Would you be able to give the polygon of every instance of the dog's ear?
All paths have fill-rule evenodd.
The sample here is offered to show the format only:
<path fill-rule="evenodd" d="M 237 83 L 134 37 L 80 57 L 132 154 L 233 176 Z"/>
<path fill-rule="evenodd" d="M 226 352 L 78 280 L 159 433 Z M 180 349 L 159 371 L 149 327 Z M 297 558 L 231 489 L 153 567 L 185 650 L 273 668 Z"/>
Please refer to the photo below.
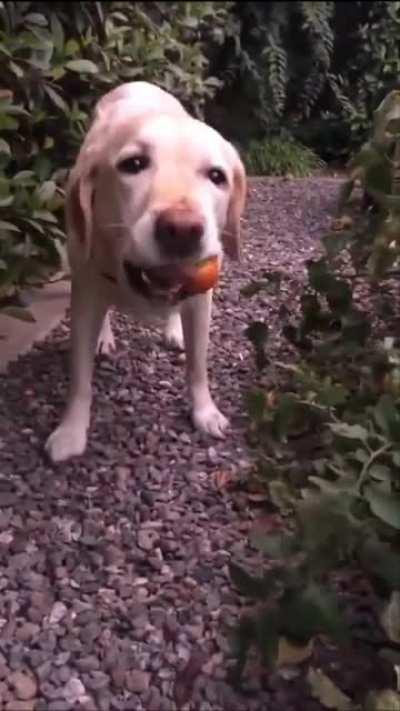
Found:
<path fill-rule="evenodd" d="M 225 251 L 229 257 L 240 262 L 241 250 L 241 219 L 245 205 L 247 189 L 247 183 L 245 169 L 237 151 L 231 144 L 229 144 L 233 163 L 233 183 L 232 190 L 228 207 L 226 223 L 222 235 L 222 239 Z"/>
<path fill-rule="evenodd" d="M 70 248 L 75 257 L 82 263 L 86 262 L 90 256 L 92 243 L 93 221 L 93 215 L 95 168 L 92 164 L 88 165 L 85 160 L 79 160 L 73 170 L 71 171 L 67 188 L 65 209 L 66 217 L 66 223 Z"/>

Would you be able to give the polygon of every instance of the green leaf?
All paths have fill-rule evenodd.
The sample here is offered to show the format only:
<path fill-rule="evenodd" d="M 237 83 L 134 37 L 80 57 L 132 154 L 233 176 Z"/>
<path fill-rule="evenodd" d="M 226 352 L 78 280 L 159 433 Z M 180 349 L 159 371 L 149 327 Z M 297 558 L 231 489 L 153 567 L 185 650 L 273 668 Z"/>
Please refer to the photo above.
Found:
<path fill-rule="evenodd" d="M 389 640 L 397 644 L 400 644 L 400 592 L 396 590 L 392 592 L 389 602 L 385 606 L 381 614 L 380 620 L 383 628 L 385 631 Z"/>
<path fill-rule="evenodd" d="M 9 145 L 4 139 L 0 138 L 0 153 L 8 155 L 11 155 L 11 150 Z"/>
<path fill-rule="evenodd" d="M 11 205 L 14 201 L 14 197 L 13 195 L 9 195 L 5 197 L 0 197 L 0 207 L 7 207 Z"/>
<path fill-rule="evenodd" d="M 259 321 L 255 321 L 245 330 L 245 334 L 250 341 L 257 347 L 263 347 L 266 342 L 268 338 L 269 332 L 268 326 L 264 323 Z"/>
<path fill-rule="evenodd" d="M 61 52 L 64 46 L 65 36 L 63 27 L 56 13 L 52 12 L 51 17 L 50 23 L 52 38 L 53 36 L 54 45 L 59 52 Z"/>
<path fill-rule="evenodd" d="M 51 181 L 46 181 L 37 189 L 36 193 L 41 205 L 46 203 L 53 198 L 56 191 L 56 186 L 55 182 L 50 180 Z"/>
<path fill-rule="evenodd" d="M 80 50 L 80 48 L 79 44 L 76 40 L 72 39 L 71 39 L 66 42 L 64 50 L 67 57 L 68 56 L 73 56 L 77 54 Z"/>
<path fill-rule="evenodd" d="M 386 466 L 379 464 L 375 464 L 369 468 L 368 472 L 370 477 L 378 481 L 383 482 L 391 482 L 392 478 L 390 468 Z"/>
<path fill-rule="evenodd" d="M 68 105 L 59 93 L 55 91 L 52 87 L 46 84 L 44 88 L 45 91 L 55 106 L 64 112 L 67 113 L 69 109 Z"/>
<path fill-rule="evenodd" d="M 1 307 L 0 310 L 1 314 L 8 316 L 15 319 L 27 322 L 34 323 L 36 322 L 36 320 L 31 312 L 27 309 L 22 307 L 14 306 L 9 306 L 5 307 Z"/>
<path fill-rule="evenodd" d="M 294 535 L 284 533 L 278 534 L 258 535 L 251 535 L 251 542 L 253 546 L 270 557 L 277 560 L 286 558 L 295 554 L 299 551 L 299 541 Z"/>
<path fill-rule="evenodd" d="M 346 423 L 342 422 L 343 423 L 329 423 L 328 427 L 338 436 L 350 439 L 359 440 L 363 442 L 367 441 L 368 437 L 368 431 L 363 427 L 359 425 L 350 425 Z"/>
<path fill-rule="evenodd" d="M 78 73 L 89 74 L 97 74 L 99 70 L 97 66 L 92 61 L 84 59 L 79 59 L 75 60 L 71 60 L 66 63 L 66 67 L 70 70 Z"/>
<path fill-rule="evenodd" d="M 397 530 L 400 530 L 400 495 L 383 491 L 375 485 L 371 484 L 367 484 L 364 489 L 363 493 L 365 498 L 369 504 L 372 512 L 380 519 Z"/>
<path fill-rule="evenodd" d="M 398 560 L 398 553 L 390 548 L 387 543 L 369 538 L 360 546 L 359 553 L 360 562 L 363 567 L 372 578 L 377 580 L 385 585 L 390 592 L 394 589 L 400 589 L 400 568 Z"/>
<path fill-rule="evenodd" d="M 348 635 L 345 621 L 338 607 L 336 597 L 324 588 L 314 583 L 310 583 L 303 591 L 297 590 L 293 592 L 285 591 L 280 604 L 280 633 L 289 639 L 302 644 L 307 642 L 317 634 L 327 634 L 334 639 L 343 641 Z"/>
<path fill-rule="evenodd" d="M 266 408 L 266 395 L 263 390 L 257 389 L 259 390 L 254 390 L 247 393 L 246 398 L 247 409 L 250 417 L 254 420 L 258 422 L 262 420 L 264 416 Z"/>
<path fill-rule="evenodd" d="M 43 15 L 39 13 L 30 13 L 25 16 L 25 21 L 30 23 L 31 24 L 37 25 L 41 27 L 46 27 L 48 23 L 46 17 Z"/>
<path fill-rule="evenodd" d="M 385 434 L 396 442 L 400 441 L 400 412 L 395 400 L 391 395 L 385 394 L 379 400 L 372 412 L 375 421 L 378 426 Z"/>
<path fill-rule="evenodd" d="M 242 568 L 236 564 L 231 562 L 228 567 L 231 579 L 234 584 L 242 595 L 258 599 L 264 597 L 265 593 L 265 583 L 261 578 L 257 578 L 250 575 Z"/>
<path fill-rule="evenodd" d="M 325 385 L 322 390 L 318 394 L 318 402 L 322 405 L 329 407 L 335 407 L 341 405 L 345 403 L 349 396 L 349 391 L 340 384 L 334 385 Z"/>
<path fill-rule="evenodd" d="M 9 66 L 11 70 L 18 79 L 22 79 L 24 76 L 24 70 L 18 65 L 14 62 L 10 60 L 9 65 Z"/>
<path fill-rule="evenodd" d="M 57 217 L 47 210 L 35 210 L 33 213 L 33 218 L 39 219 L 45 221 L 45 222 L 49 222 L 57 224 L 58 220 Z"/>
<path fill-rule="evenodd" d="M 21 231 L 20 228 L 16 225 L 7 221 L 1 220 L 0 221 L 0 230 L 19 232 Z"/>

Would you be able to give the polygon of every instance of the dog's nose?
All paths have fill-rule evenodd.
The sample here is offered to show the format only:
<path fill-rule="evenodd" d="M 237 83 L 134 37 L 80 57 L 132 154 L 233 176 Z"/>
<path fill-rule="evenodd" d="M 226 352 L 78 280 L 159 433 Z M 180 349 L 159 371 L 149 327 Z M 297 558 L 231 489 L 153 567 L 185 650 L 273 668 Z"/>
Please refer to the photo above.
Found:
<path fill-rule="evenodd" d="M 191 210 L 183 209 L 169 208 L 158 215 L 155 225 L 155 238 L 161 250 L 166 256 L 175 257 L 188 257 L 194 255 L 199 249 L 201 239 L 204 233 L 204 224 L 202 218 Z"/>

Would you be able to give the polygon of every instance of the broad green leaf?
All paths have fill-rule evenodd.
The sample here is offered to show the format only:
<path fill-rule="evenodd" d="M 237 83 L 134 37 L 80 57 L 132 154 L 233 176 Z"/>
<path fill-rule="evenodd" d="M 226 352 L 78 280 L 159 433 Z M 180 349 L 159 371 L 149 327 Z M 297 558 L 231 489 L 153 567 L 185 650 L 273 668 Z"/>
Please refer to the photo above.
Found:
<path fill-rule="evenodd" d="M 242 568 L 236 564 L 231 562 L 228 567 L 231 579 L 234 584 L 242 595 L 255 598 L 263 598 L 265 594 L 265 586 L 263 581 L 261 578 L 257 578 L 250 575 Z"/>
<path fill-rule="evenodd" d="M 263 347 L 267 340 L 269 332 L 268 326 L 264 323 L 259 321 L 255 321 L 245 330 L 245 334 L 250 341 L 257 347 Z"/>
<path fill-rule="evenodd" d="M 389 640 L 397 644 L 400 644 L 400 591 L 393 591 L 390 599 L 384 608 L 380 618 L 382 626 L 386 633 Z"/>
<path fill-rule="evenodd" d="M 4 139 L 0 138 L 0 153 L 6 154 L 7 155 L 11 155 L 11 150 L 9 145 Z"/>
<path fill-rule="evenodd" d="M 297 590 L 292 593 L 285 591 L 281 599 L 279 608 L 281 633 L 290 640 L 300 643 L 305 643 L 318 634 L 327 634 L 334 639 L 341 640 L 345 639 L 348 634 L 344 620 L 339 610 L 336 599 L 331 592 L 311 582 L 303 591 Z"/>
<path fill-rule="evenodd" d="M 376 480 L 383 482 L 391 482 L 392 478 L 391 472 L 389 467 L 379 464 L 374 464 L 369 468 L 368 472 L 370 477 Z"/>
<path fill-rule="evenodd" d="M 50 25 L 52 37 L 54 42 L 54 45 L 58 52 L 62 51 L 64 45 L 65 37 L 63 26 L 55 12 L 54 11 L 51 15 Z"/>
<path fill-rule="evenodd" d="M 335 434 L 341 437 L 350 439 L 359 440 L 365 442 L 368 438 L 368 431 L 363 427 L 359 425 L 350 425 L 346 423 L 342 422 L 343 423 L 329 423 L 328 426 L 332 431 Z"/>
<path fill-rule="evenodd" d="M 21 231 L 19 227 L 16 225 L 7 221 L 1 220 L 0 221 L 0 230 L 4 230 L 8 231 L 19 232 Z"/>
<path fill-rule="evenodd" d="M 385 434 L 396 442 L 400 442 L 400 410 L 394 398 L 389 393 L 381 396 L 375 407 L 373 408 L 372 413 L 375 421 L 378 426 Z"/>
<path fill-rule="evenodd" d="M 32 24 L 37 25 L 41 27 L 46 27 L 48 23 L 46 18 L 43 14 L 32 12 L 34 13 L 30 13 L 25 16 L 25 21 L 26 21 Z"/>
<path fill-rule="evenodd" d="M 45 181 L 38 189 L 36 192 L 40 202 L 42 205 L 48 202 L 54 195 L 56 191 L 56 185 L 54 181 Z"/>
<path fill-rule="evenodd" d="M 7 207 L 11 205 L 14 201 L 14 197 L 13 195 L 9 195 L 5 197 L 0 197 L 0 207 Z"/>
<path fill-rule="evenodd" d="M 260 551 L 274 559 L 283 559 L 296 553 L 299 551 L 299 541 L 293 534 L 277 533 L 278 534 L 251 535 L 251 544 Z"/>
<path fill-rule="evenodd" d="M 99 70 L 97 66 L 92 61 L 84 59 L 79 59 L 75 60 L 71 60 L 66 63 L 66 67 L 70 70 L 78 73 L 87 74 L 97 74 Z"/>
<path fill-rule="evenodd" d="M 390 526 L 400 531 L 400 494 L 388 493 L 383 491 L 375 485 L 371 484 L 367 484 L 364 489 L 364 497 L 368 502 L 373 513 L 380 519 Z"/>

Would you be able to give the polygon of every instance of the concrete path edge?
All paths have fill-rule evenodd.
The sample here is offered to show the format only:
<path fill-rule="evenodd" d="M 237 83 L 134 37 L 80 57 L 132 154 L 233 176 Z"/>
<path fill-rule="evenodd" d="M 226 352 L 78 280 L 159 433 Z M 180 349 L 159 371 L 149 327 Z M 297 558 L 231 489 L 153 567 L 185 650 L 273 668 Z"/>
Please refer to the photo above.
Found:
<path fill-rule="evenodd" d="M 63 280 L 47 284 L 41 289 L 32 289 L 30 295 L 32 300 L 28 307 L 37 321 L 31 323 L 19 320 L 0 314 L 0 372 L 5 373 L 10 363 L 17 360 L 19 356 L 29 351 L 35 343 L 44 340 L 62 321 L 69 306 L 70 294 L 70 281 Z"/>

